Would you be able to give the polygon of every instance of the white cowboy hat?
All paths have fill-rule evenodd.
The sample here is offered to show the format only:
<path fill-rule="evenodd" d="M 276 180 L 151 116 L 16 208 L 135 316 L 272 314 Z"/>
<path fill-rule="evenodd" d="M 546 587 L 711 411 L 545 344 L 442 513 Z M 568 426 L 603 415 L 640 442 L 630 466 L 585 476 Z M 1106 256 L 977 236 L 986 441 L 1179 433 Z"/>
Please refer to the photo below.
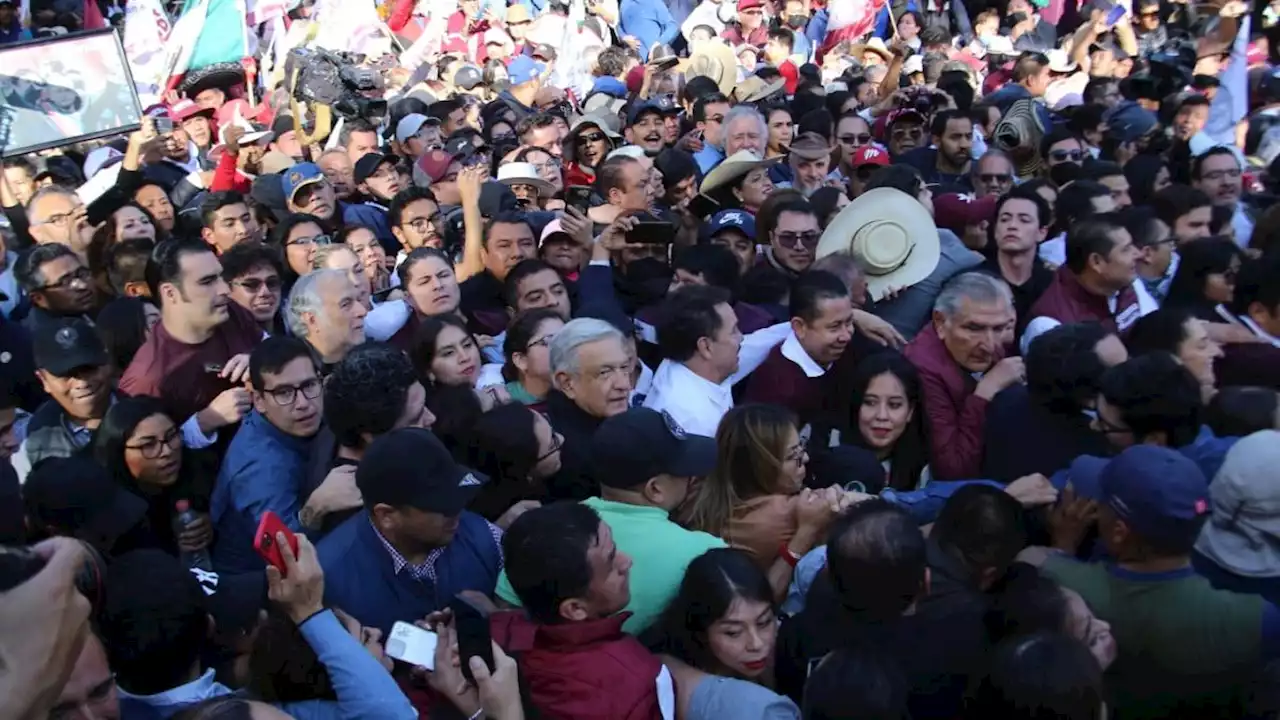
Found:
<path fill-rule="evenodd" d="M 908 287 L 928 277 L 937 266 L 940 256 L 940 242 L 937 229 L 931 216 L 915 197 L 894 188 L 878 188 L 865 192 L 838 213 L 822 234 L 816 252 L 817 259 L 837 253 L 846 253 L 856 259 L 866 275 L 868 289 L 873 300 L 879 300 L 888 288 Z"/>
<path fill-rule="evenodd" d="M 720 92 L 727 96 L 731 95 L 738 78 L 737 73 L 737 59 L 735 51 L 722 41 L 713 40 L 698 44 L 689 57 L 685 71 L 686 79 L 699 76 L 709 77 L 719 85 Z"/>
<path fill-rule="evenodd" d="M 709 172 L 705 177 L 699 189 L 702 194 L 730 184 L 735 180 L 746 175 L 757 168 L 773 164 L 776 160 L 766 160 L 749 150 L 740 150 L 727 158 Z"/>
<path fill-rule="evenodd" d="M 539 176 L 537 169 L 532 163 L 524 162 L 513 162 L 501 165 L 498 172 L 497 181 L 507 186 L 518 185 L 530 185 L 537 188 L 540 196 L 549 197 L 555 193 L 554 187 Z"/>

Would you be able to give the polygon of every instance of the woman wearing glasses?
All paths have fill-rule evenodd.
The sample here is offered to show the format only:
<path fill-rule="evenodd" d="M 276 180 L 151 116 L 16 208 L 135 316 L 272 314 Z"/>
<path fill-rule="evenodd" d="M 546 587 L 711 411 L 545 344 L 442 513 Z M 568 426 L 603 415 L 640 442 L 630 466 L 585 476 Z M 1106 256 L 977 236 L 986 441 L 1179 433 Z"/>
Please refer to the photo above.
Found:
<path fill-rule="evenodd" d="M 276 226 L 270 238 L 269 244 L 275 247 L 279 253 L 284 269 L 283 283 L 284 289 L 283 296 L 287 297 L 290 290 L 297 279 L 311 271 L 314 262 L 316 251 L 319 247 L 331 244 L 331 239 L 324 229 L 320 218 L 307 214 L 292 214 Z"/>
<path fill-rule="evenodd" d="M 503 347 L 505 362 L 502 368 L 502 375 L 506 382 L 505 387 L 512 400 L 540 410 L 552 385 L 549 347 L 556 334 L 566 324 L 558 312 L 549 308 L 539 308 L 522 313 L 515 318 L 507 331 Z"/>
<path fill-rule="evenodd" d="M 119 398 L 107 412 L 95 435 L 92 450 L 96 462 L 105 467 L 119 484 L 148 502 L 148 519 L 151 531 L 163 549 L 175 555 L 207 549 L 213 540 L 213 531 L 208 514 L 211 493 L 217 471 L 216 460 L 188 450 L 184 447 L 181 429 L 165 413 L 159 400 L 145 396 Z M 198 515 L 199 521 L 178 534 L 174 532 L 175 503 L 184 499 Z"/>

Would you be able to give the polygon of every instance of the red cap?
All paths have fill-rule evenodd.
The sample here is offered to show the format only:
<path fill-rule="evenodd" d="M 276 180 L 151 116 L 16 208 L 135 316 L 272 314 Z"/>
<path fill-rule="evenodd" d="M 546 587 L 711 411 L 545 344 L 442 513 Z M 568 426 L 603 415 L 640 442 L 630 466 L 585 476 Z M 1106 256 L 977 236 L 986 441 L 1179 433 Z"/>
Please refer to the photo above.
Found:
<path fill-rule="evenodd" d="M 874 145 L 865 145 L 858 148 L 853 154 L 850 160 L 850 167 L 855 168 L 865 165 L 871 165 L 886 166 L 890 165 L 890 160 L 888 152 Z"/>
<path fill-rule="evenodd" d="M 443 178 L 454 161 L 453 156 L 441 149 L 435 149 L 424 154 L 416 163 L 418 168 L 433 182 L 439 182 Z"/>
<path fill-rule="evenodd" d="M 992 194 L 979 199 L 969 194 L 946 193 L 938 195 L 933 198 L 935 224 L 940 228 L 948 229 L 962 236 L 967 226 L 976 225 L 984 221 L 991 222 L 994 218 L 998 198 Z"/>
<path fill-rule="evenodd" d="M 741 12 L 748 9 L 762 8 L 763 4 L 762 0 L 738 0 L 737 5 L 737 11 Z"/>
<path fill-rule="evenodd" d="M 778 67 L 779 74 L 782 76 L 785 82 L 785 91 L 787 95 L 795 95 L 798 86 L 799 78 L 798 70 L 794 63 L 788 60 L 781 63 Z"/>
<path fill-rule="evenodd" d="M 175 122 L 182 122 L 190 118 L 200 114 L 205 113 L 212 117 L 215 112 L 213 109 L 201 106 L 189 99 L 181 99 L 169 107 L 168 111 L 171 119 Z"/>

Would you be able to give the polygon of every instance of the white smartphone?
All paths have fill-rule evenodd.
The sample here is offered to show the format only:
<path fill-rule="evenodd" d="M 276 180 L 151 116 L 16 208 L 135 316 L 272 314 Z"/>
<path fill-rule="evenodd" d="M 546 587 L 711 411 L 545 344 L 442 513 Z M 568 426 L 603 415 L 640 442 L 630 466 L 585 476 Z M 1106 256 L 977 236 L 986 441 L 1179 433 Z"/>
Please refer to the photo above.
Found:
<path fill-rule="evenodd" d="M 434 670 L 434 655 L 438 642 L 438 637 L 436 633 L 405 622 L 395 622 L 385 645 L 385 655 L 400 661 Z"/>

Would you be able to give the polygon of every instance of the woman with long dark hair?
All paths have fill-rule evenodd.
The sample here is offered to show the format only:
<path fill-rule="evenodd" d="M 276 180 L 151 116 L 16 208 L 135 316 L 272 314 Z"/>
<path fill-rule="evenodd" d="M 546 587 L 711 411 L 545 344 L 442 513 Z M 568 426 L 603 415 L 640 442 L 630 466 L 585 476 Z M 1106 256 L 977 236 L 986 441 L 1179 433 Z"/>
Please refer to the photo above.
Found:
<path fill-rule="evenodd" d="M 549 346 L 556 333 L 566 324 L 558 312 L 549 308 L 539 308 L 518 314 L 509 327 L 505 336 L 503 350 L 505 361 L 502 371 L 506 389 L 512 399 L 524 405 L 540 407 L 552 387 Z"/>
<path fill-rule="evenodd" d="M 283 283 L 283 297 L 287 298 L 292 287 L 299 277 L 310 272 L 317 248 L 323 245 L 331 244 L 332 238 L 327 234 L 323 221 L 315 215 L 296 213 L 288 216 L 275 227 L 267 244 L 275 248 L 279 254 L 284 270 L 282 278 Z"/>
<path fill-rule="evenodd" d="M 561 469 L 560 451 L 564 437 L 556 432 L 544 416 L 530 408 L 519 404 L 500 404 L 479 416 L 466 434 L 464 445 L 456 454 L 464 465 L 485 474 L 489 479 L 467 508 L 504 528 L 519 514 L 507 515 L 509 510 L 522 501 L 540 501 L 546 498 L 545 480 Z"/>
<path fill-rule="evenodd" d="M 886 476 L 885 485 L 898 490 L 912 490 L 928 482 L 928 445 L 921 403 L 920 379 L 914 365 L 897 353 L 878 353 L 869 356 L 858 364 L 853 377 L 849 427 L 841 436 L 842 442 L 867 449 L 874 453 L 885 469 Z"/>
<path fill-rule="evenodd" d="M 99 312 L 95 320 L 95 329 L 100 337 L 117 372 L 123 373 L 160 318 L 160 311 L 150 300 L 136 297 L 119 297 L 108 302 Z"/>
<path fill-rule="evenodd" d="M 1187 309 L 1195 317 L 1213 323 L 1220 323 L 1225 320 L 1217 310 L 1218 306 L 1230 306 L 1233 299 L 1236 280 L 1243 258 L 1243 253 L 1233 241 L 1222 237 L 1210 237 L 1193 240 L 1182 244 L 1177 248 L 1179 256 L 1179 266 L 1170 284 L 1167 296 L 1163 306 Z"/>

